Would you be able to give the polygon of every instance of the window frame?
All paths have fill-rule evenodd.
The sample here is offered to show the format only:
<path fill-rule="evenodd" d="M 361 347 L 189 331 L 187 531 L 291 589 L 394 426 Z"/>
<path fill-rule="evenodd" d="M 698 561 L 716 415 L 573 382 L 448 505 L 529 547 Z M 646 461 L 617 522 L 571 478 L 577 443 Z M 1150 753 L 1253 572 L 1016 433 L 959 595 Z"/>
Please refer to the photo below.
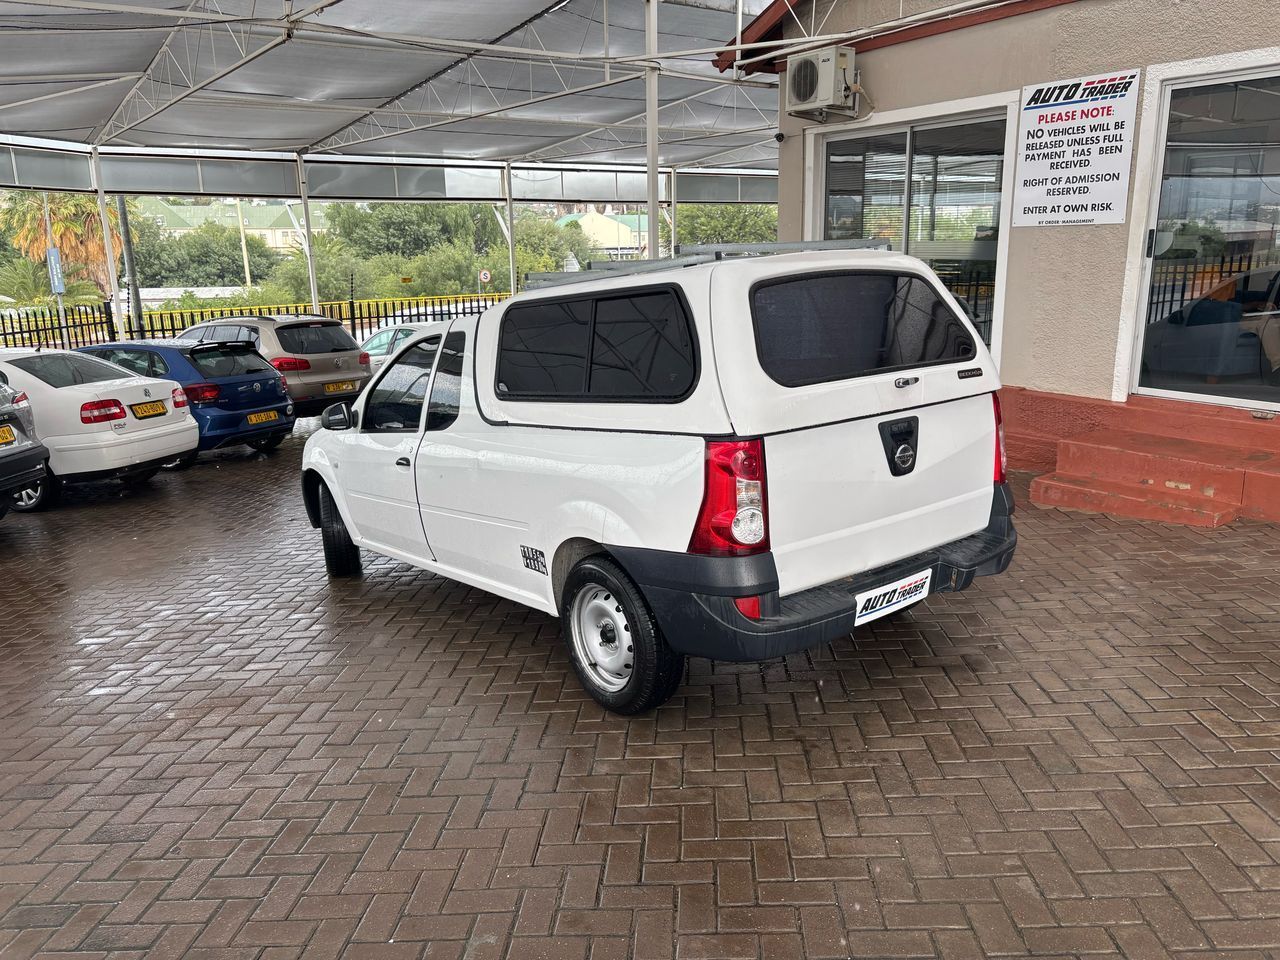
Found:
<path fill-rule="evenodd" d="M 359 434 L 373 436 L 416 434 L 422 433 L 425 424 L 433 386 L 443 344 L 444 333 L 433 333 L 405 347 L 403 353 L 434 338 L 439 340 L 432 362 L 418 423 L 412 428 L 407 427 L 395 430 L 385 429 L 372 429 L 368 427 L 368 411 L 376 390 L 381 383 L 395 367 L 401 353 L 388 356 L 388 360 L 368 386 L 361 403 L 358 430 Z"/>
<path fill-rule="evenodd" d="M 701 378 L 701 351 L 697 328 L 689 302 L 681 285 L 674 283 L 661 283 L 536 298 L 512 304 L 505 309 L 498 326 L 494 364 L 493 395 L 500 402 L 616 404 L 623 403 L 668 405 L 682 403 L 695 393 Z M 594 395 L 588 392 L 594 355 L 596 318 L 599 303 L 604 300 L 624 299 L 663 293 L 672 294 L 686 328 L 692 353 L 693 374 L 687 389 L 678 396 L 655 396 L 651 394 L 608 395 Z M 499 390 L 502 361 L 502 339 L 512 310 L 536 305 L 573 303 L 590 302 L 590 318 L 587 329 L 587 351 L 585 362 L 583 392 L 578 394 L 531 394 Z"/>
<path fill-rule="evenodd" d="M 475 336 L 474 329 L 469 332 L 464 329 L 450 329 L 443 333 L 432 372 L 420 427 L 422 435 L 447 431 L 457 423 L 461 415 L 463 403 L 463 393 L 462 386 L 465 380 L 466 366 L 466 352 L 469 342 L 474 355 L 475 349 Z M 462 338 L 461 368 L 458 374 L 459 385 L 457 406 L 448 422 L 436 427 L 431 426 L 432 407 L 440 364 L 451 337 Z"/>
<path fill-rule="evenodd" d="M 772 382 L 789 389 L 862 380 L 881 375 L 940 366 L 965 364 L 972 365 L 979 362 L 978 344 L 983 342 L 966 315 L 953 309 L 945 297 L 950 295 L 949 291 L 935 284 L 924 274 L 902 269 L 872 269 L 847 268 L 788 274 L 757 280 L 748 288 L 748 303 L 757 363 L 762 371 Z M 887 276 L 913 279 L 925 284 L 947 308 L 968 336 L 974 350 L 969 357 L 883 367 L 849 376 L 829 379 L 809 379 L 793 382 L 781 381 L 765 366 L 755 299 L 758 290 L 804 279 L 818 279 L 844 276 Z"/>

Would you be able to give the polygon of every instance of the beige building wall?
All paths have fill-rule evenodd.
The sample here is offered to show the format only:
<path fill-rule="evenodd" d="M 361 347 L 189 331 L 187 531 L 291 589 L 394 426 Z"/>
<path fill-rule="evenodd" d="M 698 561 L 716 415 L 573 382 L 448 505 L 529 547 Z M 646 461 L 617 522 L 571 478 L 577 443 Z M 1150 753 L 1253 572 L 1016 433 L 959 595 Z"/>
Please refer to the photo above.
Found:
<path fill-rule="evenodd" d="M 1139 67 L 1168 63 L 1280 44 L 1280 0 L 1079 0 L 1073 3 L 856 55 L 863 82 L 881 112 L 1021 89 L 1024 85 Z M 1001 366 L 1004 383 L 1035 389 L 1103 398 L 1111 398 L 1122 315 L 1122 294 L 1131 223 L 1113 225 L 1012 228 L 1008 257 Z M 804 122 L 782 116 L 779 129 L 787 136 L 780 148 L 780 239 L 802 239 L 804 192 Z M 818 0 L 817 21 L 826 16 L 825 34 L 856 29 L 899 16 L 899 0 Z M 931 0 L 903 1 L 906 16 L 945 5 Z M 1143 123 L 1161 120 L 1139 116 L 1136 132 L 1134 169 L 1143 162 L 1136 147 Z M 811 5 L 802 2 L 795 11 L 807 28 Z M 801 36 L 796 20 L 789 20 L 787 36 Z"/>

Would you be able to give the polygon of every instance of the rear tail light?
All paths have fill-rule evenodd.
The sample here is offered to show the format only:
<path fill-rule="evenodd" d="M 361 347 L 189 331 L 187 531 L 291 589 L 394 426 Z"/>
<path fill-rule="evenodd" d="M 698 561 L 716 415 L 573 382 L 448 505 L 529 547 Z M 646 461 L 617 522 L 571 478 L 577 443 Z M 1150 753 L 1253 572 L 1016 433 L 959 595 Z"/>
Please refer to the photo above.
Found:
<path fill-rule="evenodd" d="M 761 619 L 761 598 L 758 596 L 734 597 L 734 603 L 739 612 L 748 619 L 757 620 Z"/>
<path fill-rule="evenodd" d="M 995 484 L 1005 483 L 1007 479 L 1007 458 L 1004 427 L 1001 406 L 998 394 L 992 393 L 995 424 L 995 448 L 993 478 Z"/>
<path fill-rule="evenodd" d="M 29 403 L 29 396 L 24 392 L 19 392 L 13 399 L 12 404 L 15 406 Z"/>
<path fill-rule="evenodd" d="M 279 378 L 279 388 L 282 393 L 287 392 L 288 384 L 287 379 L 283 374 Z"/>
<path fill-rule="evenodd" d="M 370 363 L 370 355 L 366 352 L 360 352 L 358 359 L 358 364 L 367 367 Z"/>
<path fill-rule="evenodd" d="M 188 406 L 188 398 L 183 388 L 179 387 L 173 390 L 171 396 L 173 406 L 176 410 Z"/>
<path fill-rule="evenodd" d="M 276 357 L 270 361 L 273 367 L 279 371 L 283 372 L 288 371 L 293 372 L 309 370 L 311 365 L 308 360 L 303 358 L 291 357 Z"/>
<path fill-rule="evenodd" d="M 220 386 L 210 383 L 188 385 L 185 389 L 185 397 L 189 402 L 197 404 L 216 402 L 220 397 Z"/>
<path fill-rule="evenodd" d="M 80 411 L 80 416 L 82 423 L 91 424 L 126 419 L 126 412 L 121 402 L 115 399 L 88 401 L 82 405 Z"/>
<path fill-rule="evenodd" d="M 767 494 L 763 442 L 757 439 L 740 441 L 707 441 L 704 496 L 689 546 L 689 553 L 717 556 L 745 556 L 764 552 L 769 549 L 767 514 Z"/>

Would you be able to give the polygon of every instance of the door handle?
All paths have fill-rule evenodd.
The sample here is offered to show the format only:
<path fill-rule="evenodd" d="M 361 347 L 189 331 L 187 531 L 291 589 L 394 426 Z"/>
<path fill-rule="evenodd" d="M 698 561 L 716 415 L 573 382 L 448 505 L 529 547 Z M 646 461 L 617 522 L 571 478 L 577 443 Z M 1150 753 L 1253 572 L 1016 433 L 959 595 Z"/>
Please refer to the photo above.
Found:
<path fill-rule="evenodd" d="M 396 466 L 409 467 L 411 464 L 409 458 L 405 457 L 401 457 L 396 460 Z"/>
<path fill-rule="evenodd" d="M 904 377 L 895 380 L 895 387 L 900 388 L 905 388 L 913 385 L 919 382 L 919 377 Z"/>

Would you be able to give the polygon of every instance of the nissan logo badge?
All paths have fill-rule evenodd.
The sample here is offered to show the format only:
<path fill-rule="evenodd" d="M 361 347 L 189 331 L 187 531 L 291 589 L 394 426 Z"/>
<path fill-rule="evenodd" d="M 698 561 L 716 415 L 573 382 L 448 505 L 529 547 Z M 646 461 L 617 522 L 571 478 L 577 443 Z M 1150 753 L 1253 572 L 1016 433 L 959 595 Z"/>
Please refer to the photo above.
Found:
<path fill-rule="evenodd" d="M 914 463 L 916 455 L 912 447 L 908 444 L 904 443 L 897 448 L 894 455 L 894 461 L 899 468 L 905 471 L 910 469 Z"/>

